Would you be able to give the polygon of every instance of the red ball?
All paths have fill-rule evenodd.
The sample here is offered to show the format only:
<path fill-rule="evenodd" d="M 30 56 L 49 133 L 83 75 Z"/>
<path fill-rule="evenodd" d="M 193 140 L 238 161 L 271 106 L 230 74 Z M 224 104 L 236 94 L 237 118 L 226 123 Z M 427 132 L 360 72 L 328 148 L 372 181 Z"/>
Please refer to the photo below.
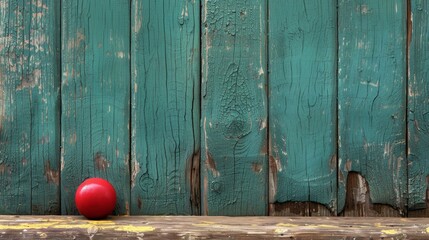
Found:
<path fill-rule="evenodd" d="M 75 195 L 75 203 L 79 213 L 89 219 L 101 219 L 105 218 L 112 213 L 115 207 L 116 203 L 116 193 L 114 187 L 107 181 L 103 179 L 99 178 L 89 178 L 84 181 L 78 188 Z"/>

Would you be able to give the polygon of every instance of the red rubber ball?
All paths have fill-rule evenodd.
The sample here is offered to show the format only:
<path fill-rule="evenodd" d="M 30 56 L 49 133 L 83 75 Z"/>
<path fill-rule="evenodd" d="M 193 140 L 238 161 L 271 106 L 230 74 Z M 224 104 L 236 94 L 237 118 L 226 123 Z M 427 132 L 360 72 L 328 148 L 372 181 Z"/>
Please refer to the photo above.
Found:
<path fill-rule="evenodd" d="M 99 178 L 90 178 L 83 181 L 78 188 L 75 195 L 75 203 L 79 213 L 89 219 L 101 219 L 105 218 L 112 213 L 115 207 L 116 203 L 116 193 L 114 187 L 106 180 Z"/>

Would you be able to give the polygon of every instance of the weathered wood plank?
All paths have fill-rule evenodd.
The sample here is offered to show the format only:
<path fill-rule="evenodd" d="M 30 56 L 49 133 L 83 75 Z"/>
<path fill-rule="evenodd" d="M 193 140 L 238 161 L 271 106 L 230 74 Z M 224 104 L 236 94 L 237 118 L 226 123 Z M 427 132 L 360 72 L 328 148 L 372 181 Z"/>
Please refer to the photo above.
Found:
<path fill-rule="evenodd" d="M 337 162 L 336 157 L 336 70 L 337 61 L 336 18 L 337 0 L 302 1 L 288 0 L 272 0 L 269 4 L 269 64 L 270 78 L 269 82 L 270 160 L 270 204 L 279 206 L 272 206 L 271 215 L 299 213 L 303 215 L 336 214 L 336 209 Z M 313 203 L 319 203 L 327 207 L 331 213 L 322 208 Z M 296 201 L 307 203 L 291 204 Z"/>
<path fill-rule="evenodd" d="M 428 182 L 429 168 L 429 120 L 428 116 L 429 110 L 429 87 L 428 83 L 429 71 L 429 44 L 428 40 L 429 28 L 429 1 L 412 0 L 410 5 L 409 26 L 409 71 L 408 102 L 408 138 L 409 180 L 409 200 L 408 205 L 411 211 L 409 213 L 410 216 L 429 216 Z"/>
<path fill-rule="evenodd" d="M 26 217 L 20 216 L 1 216 L 0 221 L 0 238 L 11 239 L 122 239 L 270 239 L 277 238 L 302 239 L 429 239 L 429 219 L 383 218 L 347 218 L 297 217 L 293 218 L 277 217 L 174 217 L 167 216 L 163 217 L 158 216 L 130 217 L 116 217 L 100 221 L 89 221 L 79 217 L 50 216 L 38 217 L 30 216 Z"/>
<path fill-rule="evenodd" d="M 199 1 L 182 0 L 178 1 L 163 0 L 159 1 L 145 0 L 135 0 L 132 4 L 132 146 L 131 214 L 199 214 L 200 184 L 199 180 L 200 112 L 200 46 L 199 33 L 200 5 Z"/>
<path fill-rule="evenodd" d="M 364 205 L 377 204 L 386 204 L 398 210 L 399 214 L 405 214 L 406 195 L 407 191 L 405 144 L 406 68 L 406 1 L 398 0 L 383 0 L 377 1 L 361 0 L 357 1 L 345 0 L 340 0 L 338 11 L 338 31 L 339 51 L 338 70 L 339 166 L 338 212 L 342 211 L 346 203 L 346 193 L 353 191 L 353 186 L 346 186 L 348 172 L 355 172 L 361 176 L 361 180 L 367 182 L 368 186 L 366 190 L 354 195 L 355 200 Z M 362 216 L 370 216 L 370 212 L 362 212 Z M 353 208 L 347 211 L 361 211 Z M 369 198 L 365 197 L 364 194 L 369 194 Z"/>
<path fill-rule="evenodd" d="M 372 203 L 370 198 L 369 189 L 369 185 L 365 178 L 360 174 L 356 172 L 349 172 L 348 175 L 346 184 L 347 188 L 345 200 L 345 205 L 342 214 L 343 216 L 352 217 L 360 217 L 364 216 L 379 217 L 385 216 L 394 217 L 399 217 L 401 216 L 400 212 L 388 205 Z"/>
<path fill-rule="evenodd" d="M 295 202 L 275 203 L 270 203 L 269 214 L 271 216 L 336 216 L 334 212 L 333 212 L 325 206 L 321 204 L 312 202 L 304 201 L 299 202 Z"/>
<path fill-rule="evenodd" d="M 59 127 L 59 49 L 60 45 L 59 16 L 59 3 L 55 1 L 34 0 L 30 1 L 14 1 L 0 0 L 0 7 L 0 153 L 0 214 L 54 214 L 59 213 Z"/>
<path fill-rule="evenodd" d="M 201 140 L 202 144 L 202 213 L 206 215 L 265 215 L 268 209 L 267 188 L 267 116 L 266 79 L 266 1 L 260 0 L 246 1 L 242 0 L 214 1 L 207 0 L 202 3 L 202 133 Z"/>
<path fill-rule="evenodd" d="M 97 176 L 111 181 L 117 191 L 118 201 L 116 213 L 120 214 L 129 213 L 130 179 L 129 171 L 130 127 L 130 31 L 130 2 L 125 0 L 113 0 L 69 1 L 63 0 L 62 5 L 62 148 L 61 164 L 62 214 L 69 214 L 77 213 L 74 203 L 74 194 L 77 187 L 85 178 Z"/>

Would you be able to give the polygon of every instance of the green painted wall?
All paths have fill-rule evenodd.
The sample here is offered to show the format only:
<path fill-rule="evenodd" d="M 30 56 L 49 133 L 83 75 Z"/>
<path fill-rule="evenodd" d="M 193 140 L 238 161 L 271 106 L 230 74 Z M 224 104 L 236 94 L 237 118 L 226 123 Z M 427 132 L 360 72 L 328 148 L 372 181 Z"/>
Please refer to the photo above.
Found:
<path fill-rule="evenodd" d="M 281 213 L 294 211 L 295 206 L 280 206 L 283 202 L 316 202 L 322 204 L 332 213 L 336 212 L 337 165 L 336 158 L 336 67 L 337 63 L 336 14 L 337 1 L 333 0 L 303 1 L 287 0 L 270 1 L 269 28 L 269 91 L 270 111 L 269 115 L 270 143 L 270 191 L 271 214 L 276 215 Z M 320 215 L 318 208 L 310 207 L 305 209 L 303 215 Z M 285 4 L 290 7 L 284 9 Z"/>
<path fill-rule="evenodd" d="M 429 4 L 422 0 L 161 0 L 20 0 L 14 1 L 0 0 L 0 214 L 76 214 L 74 191 L 85 178 L 96 176 L 111 180 L 119 194 L 115 214 L 256 215 L 429 216 L 427 193 L 429 173 L 427 119 L 429 93 L 427 82 L 428 15 Z"/>
<path fill-rule="evenodd" d="M 266 59 L 266 18 L 267 8 L 266 1 L 261 0 L 245 1 L 227 0 L 229 1 L 204 1 L 202 5 L 202 53 L 201 66 L 202 70 L 201 107 L 201 126 L 202 130 L 201 141 L 202 214 L 207 215 L 265 215 L 267 211 L 268 188 L 267 179 L 268 166 L 267 161 L 267 138 Z"/>
<path fill-rule="evenodd" d="M 73 214 L 77 213 L 74 203 L 74 194 L 77 187 L 85 178 L 98 176 L 109 180 L 114 186 L 117 192 L 118 204 L 115 210 L 117 214 L 129 214 L 130 192 L 130 91 L 131 86 L 130 67 L 130 6 L 128 1 L 120 0 L 107 1 L 103 0 L 79 1 L 69 1 L 62 1 L 61 17 L 62 43 L 61 47 L 62 53 L 61 63 L 62 67 L 61 90 L 62 105 L 61 110 L 61 201 L 62 214 Z"/>
<path fill-rule="evenodd" d="M 59 100 L 60 82 L 59 66 L 60 52 L 60 24 L 59 20 L 60 4 L 55 1 L 13 1 L 1 0 L 0 5 L 0 150 L 0 213 L 7 214 L 58 214 L 60 210 L 59 188 L 60 130 L 60 104 Z"/>
<path fill-rule="evenodd" d="M 340 213 L 343 209 L 345 204 L 346 191 L 355 191 L 362 195 L 369 195 L 371 203 L 386 204 L 395 208 L 402 213 L 405 211 L 407 187 L 406 174 L 407 170 L 406 151 L 406 121 L 405 117 L 406 109 L 406 44 L 407 40 L 406 27 L 406 2 L 401 0 L 361 1 L 340 0 L 338 11 L 338 125 L 339 132 L 338 139 L 339 148 L 338 197 L 338 209 Z M 364 184 L 355 187 L 346 185 L 349 172 L 355 172 L 362 176 L 362 181 L 367 181 L 368 187 Z M 361 201 L 356 201 L 356 204 L 366 204 L 367 200 L 363 197 Z"/>
<path fill-rule="evenodd" d="M 132 37 L 132 122 L 131 126 L 132 140 L 131 210 L 132 214 L 199 214 L 199 161 L 200 129 L 199 125 L 200 87 L 200 64 L 199 17 L 200 5 L 199 1 L 141 0 L 134 0 L 132 6 Z"/>
<path fill-rule="evenodd" d="M 411 40 L 409 44 L 409 74 L 408 79 L 409 83 L 408 90 L 408 151 L 409 199 L 408 206 L 414 210 L 427 208 L 427 188 L 429 172 L 429 103 L 429 86 L 428 82 L 429 72 L 429 43 L 428 39 L 429 35 L 429 5 L 427 1 L 417 0 L 412 0 L 410 6 L 410 12 L 412 15 L 412 22 L 410 22 L 410 33 Z M 423 212 L 422 216 L 427 216 L 428 212 Z"/>

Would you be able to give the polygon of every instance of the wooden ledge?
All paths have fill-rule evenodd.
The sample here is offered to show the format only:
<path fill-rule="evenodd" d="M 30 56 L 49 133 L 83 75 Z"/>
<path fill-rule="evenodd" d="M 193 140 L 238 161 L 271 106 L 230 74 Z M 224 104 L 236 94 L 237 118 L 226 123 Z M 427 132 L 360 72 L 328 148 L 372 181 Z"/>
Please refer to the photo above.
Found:
<path fill-rule="evenodd" d="M 181 216 L 129 216 L 113 217 L 106 220 L 96 221 L 90 221 L 78 216 L 0 216 L 0 239 L 101 239 L 105 240 L 110 239 L 205 239 L 209 238 L 220 239 L 267 239 L 278 238 L 303 239 L 429 239 L 429 219 L 423 218 L 365 218 L 333 217 L 329 218 L 313 217 L 219 217 Z"/>

